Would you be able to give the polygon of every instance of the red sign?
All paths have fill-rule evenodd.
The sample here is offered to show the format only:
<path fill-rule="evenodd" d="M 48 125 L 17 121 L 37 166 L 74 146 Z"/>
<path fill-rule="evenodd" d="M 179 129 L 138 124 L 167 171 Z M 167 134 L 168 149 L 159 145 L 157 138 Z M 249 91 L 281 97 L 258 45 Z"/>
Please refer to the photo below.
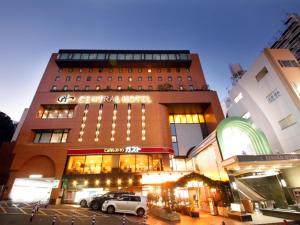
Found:
<path fill-rule="evenodd" d="M 68 155 L 88 155 L 95 154 L 93 155 L 102 154 L 148 154 L 153 154 L 164 153 L 173 154 L 173 150 L 172 149 L 163 147 L 164 148 L 154 147 L 144 147 L 138 148 L 138 151 L 128 151 L 128 148 L 134 148 L 129 146 L 130 147 L 120 148 L 107 148 L 87 149 L 69 149 L 67 152 Z"/>

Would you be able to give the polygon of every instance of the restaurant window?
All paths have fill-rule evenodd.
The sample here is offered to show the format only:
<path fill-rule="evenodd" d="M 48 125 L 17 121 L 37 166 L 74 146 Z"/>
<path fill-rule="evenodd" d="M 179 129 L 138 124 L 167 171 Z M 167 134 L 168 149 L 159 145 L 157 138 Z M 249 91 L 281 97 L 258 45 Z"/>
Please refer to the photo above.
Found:
<path fill-rule="evenodd" d="M 169 123 L 172 124 L 174 123 L 179 124 L 189 123 L 190 124 L 204 123 L 205 122 L 203 114 L 176 114 L 174 115 L 169 115 Z"/>
<path fill-rule="evenodd" d="M 83 174 L 84 169 L 85 157 L 86 156 L 70 156 L 68 162 L 67 170 L 67 174 Z"/>
<path fill-rule="evenodd" d="M 81 80 L 81 76 L 77 76 L 76 79 L 76 81 L 80 81 Z"/>
<path fill-rule="evenodd" d="M 34 143 L 65 143 L 68 135 L 69 130 L 67 129 L 63 129 L 65 130 L 36 130 L 35 133 Z"/>
<path fill-rule="evenodd" d="M 59 81 L 60 80 L 60 76 L 56 76 L 55 79 L 55 81 Z"/>
<path fill-rule="evenodd" d="M 111 172 L 112 168 L 112 155 L 104 155 L 103 158 L 102 162 L 101 171 L 103 173 L 107 173 Z"/>
<path fill-rule="evenodd" d="M 86 156 L 85 162 L 84 165 L 84 174 L 99 174 L 101 170 L 102 159 L 102 155 L 92 155 L 90 156 Z"/>
<path fill-rule="evenodd" d="M 120 155 L 119 169 L 120 167 L 121 171 L 126 172 L 135 172 L 135 166 L 136 162 L 135 159 L 135 155 Z"/>
<path fill-rule="evenodd" d="M 162 155 L 157 154 L 153 154 L 155 155 L 152 155 L 152 171 L 162 171 Z"/>
<path fill-rule="evenodd" d="M 148 171 L 148 155 L 136 155 L 136 172 L 143 172 Z"/>

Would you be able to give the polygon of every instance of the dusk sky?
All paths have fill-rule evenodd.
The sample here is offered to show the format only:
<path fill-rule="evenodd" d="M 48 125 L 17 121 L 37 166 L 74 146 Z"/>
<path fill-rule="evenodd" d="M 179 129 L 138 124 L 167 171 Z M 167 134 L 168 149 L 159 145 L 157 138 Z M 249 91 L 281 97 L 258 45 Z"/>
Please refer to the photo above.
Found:
<path fill-rule="evenodd" d="M 50 56 L 54 52 L 64 48 L 71 49 L 187 49 L 199 54 L 207 81 L 211 88 L 219 93 L 220 102 L 227 94 L 226 88 L 230 87 L 230 79 L 229 64 L 238 62 L 246 69 L 253 63 L 264 47 L 270 45 L 282 26 L 282 22 L 286 17 L 286 13 L 296 12 L 300 14 L 300 0 L 152 0 L 61 0 L 41 1 L 35 0 L 18 1 L 10 0 L 1 2 L 0 13 L 0 80 L 0 110 L 6 113 L 14 120 L 19 121 L 24 108 L 29 107 Z"/>

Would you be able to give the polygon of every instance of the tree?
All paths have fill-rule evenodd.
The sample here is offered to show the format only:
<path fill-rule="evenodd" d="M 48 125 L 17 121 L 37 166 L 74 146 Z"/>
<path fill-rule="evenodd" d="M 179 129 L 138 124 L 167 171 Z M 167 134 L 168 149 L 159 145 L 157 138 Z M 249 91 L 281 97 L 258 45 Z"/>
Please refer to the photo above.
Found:
<path fill-rule="evenodd" d="M 0 148 L 3 142 L 9 142 L 11 139 L 13 135 L 15 130 L 15 126 L 13 122 L 9 116 L 4 113 L 0 111 Z"/>

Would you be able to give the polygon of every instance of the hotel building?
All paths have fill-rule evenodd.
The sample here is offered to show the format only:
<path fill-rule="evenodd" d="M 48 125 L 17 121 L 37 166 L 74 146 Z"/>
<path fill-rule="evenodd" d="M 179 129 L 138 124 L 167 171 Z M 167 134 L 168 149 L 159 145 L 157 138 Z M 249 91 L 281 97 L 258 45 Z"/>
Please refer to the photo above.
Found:
<path fill-rule="evenodd" d="M 14 158 L 10 171 L 10 176 L 5 195 L 17 201 L 45 200 L 71 202 L 78 200 L 83 192 L 91 194 L 99 194 L 109 190 L 125 190 L 139 192 L 145 191 L 149 186 L 162 183 L 165 178 L 176 180 L 194 166 L 185 163 L 185 157 L 190 150 L 216 129 L 219 122 L 224 118 L 216 92 L 209 90 L 203 74 L 198 55 L 185 50 L 61 50 L 52 54 L 21 128 L 13 150 Z"/>

